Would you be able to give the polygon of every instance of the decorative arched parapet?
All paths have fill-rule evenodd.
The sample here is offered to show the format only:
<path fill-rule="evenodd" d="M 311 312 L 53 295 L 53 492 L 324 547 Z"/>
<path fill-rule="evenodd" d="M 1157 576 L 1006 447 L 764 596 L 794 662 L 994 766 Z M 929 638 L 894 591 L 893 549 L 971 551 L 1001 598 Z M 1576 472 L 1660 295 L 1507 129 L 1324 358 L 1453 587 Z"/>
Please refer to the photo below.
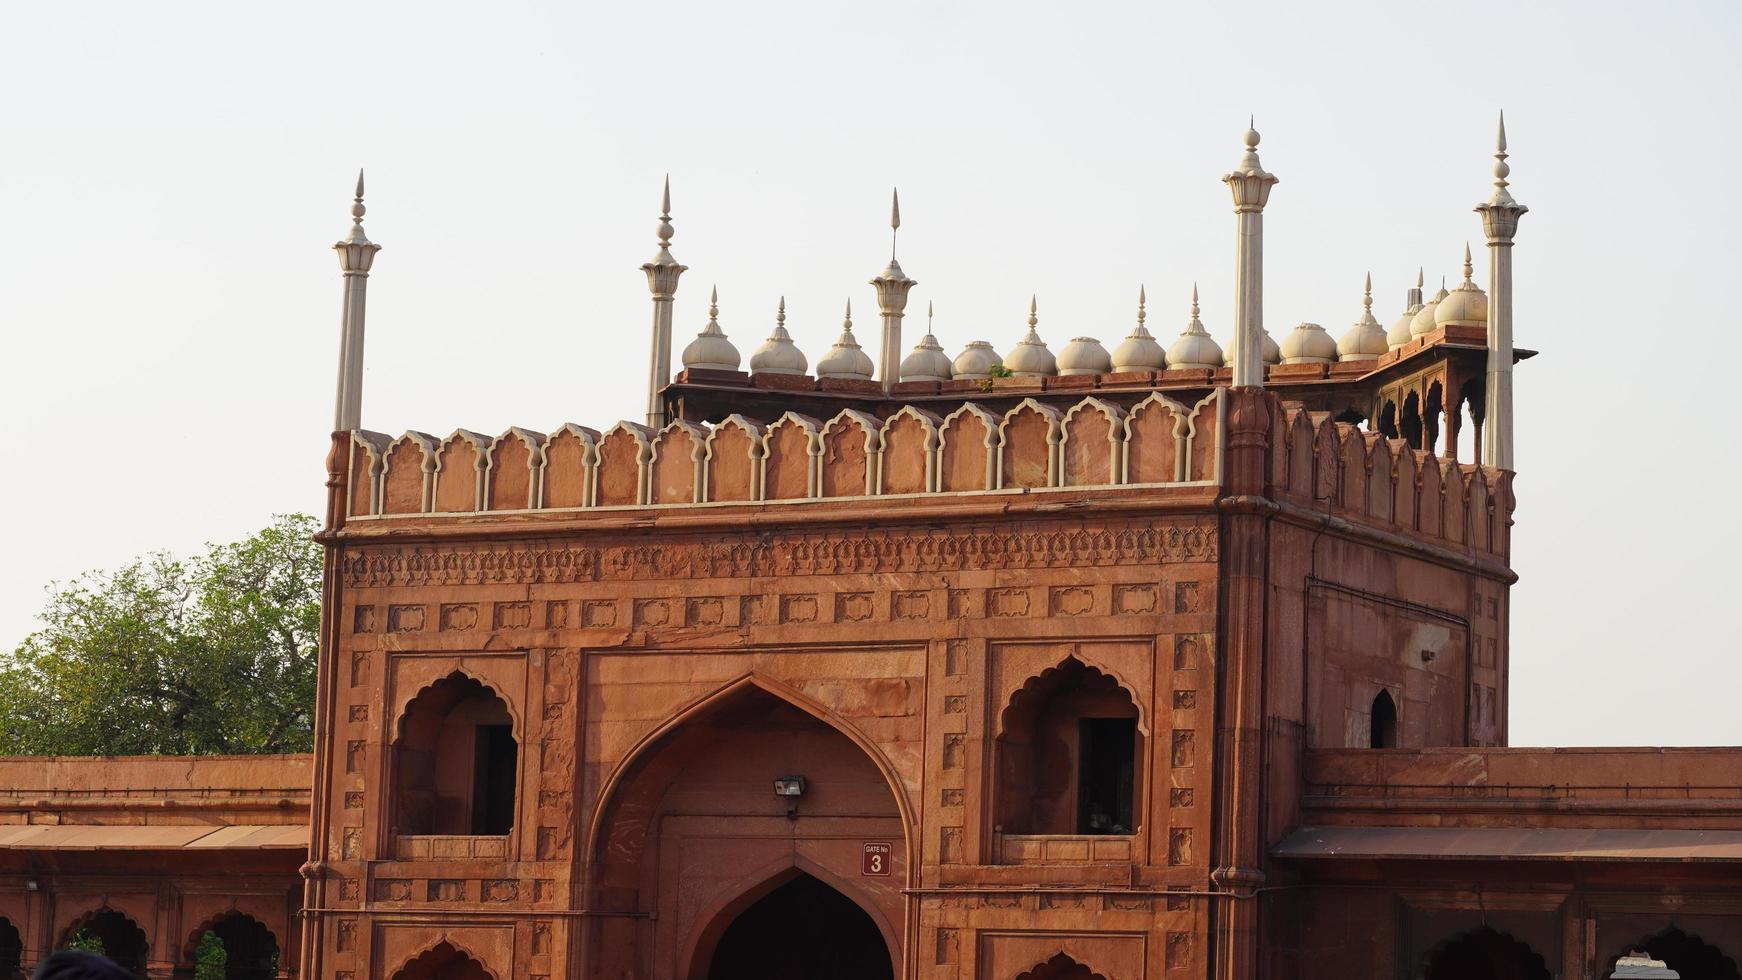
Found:
<path fill-rule="evenodd" d="M 387 453 L 394 440 L 385 434 L 364 430 L 353 430 L 350 434 L 351 445 L 347 511 L 348 516 L 368 516 L 381 513 L 381 484 Z"/>
<path fill-rule="evenodd" d="M 721 420 L 708 436 L 705 449 L 704 492 L 702 499 L 709 501 L 750 501 L 762 498 L 760 479 L 763 447 L 765 436 L 763 426 L 735 413 Z"/>
<path fill-rule="evenodd" d="M 1341 510 L 1355 514 L 1366 514 L 1368 505 L 1367 492 L 1369 458 L 1366 443 L 1366 434 L 1357 428 L 1346 423 L 1332 423 L 1336 426 L 1339 449 L 1339 482 L 1336 503 Z"/>
<path fill-rule="evenodd" d="M 938 488 L 938 458 L 940 453 L 942 420 L 931 413 L 907 404 L 888 418 L 880 429 L 876 487 L 881 494 L 908 494 L 929 492 Z"/>
<path fill-rule="evenodd" d="M 1182 479 L 1186 482 L 1205 483 L 1220 485 L 1222 481 L 1222 435 L 1226 428 L 1226 389 L 1216 388 L 1193 406 L 1185 428 L 1186 443 L 1181 454 L 1183 465 Z"/>
<path fill-rule="evenodd" d="M 537 494 L 543 459 L 542 451 L 547 438 L 544 434 L 517 427 L 510 427 L 493 441 L 489 452 L 486 510 L 510 510 L 531 509 L 538 506 Z"/>
<path fill-rule="evenodd" d="M 1431 452 L 1414 451 L 1405 444 L 1392 443 L 1391 448 L 1396 457 L 1392 465 L 1392 521 L 1401 528 L 1408 530 L 1416 530 L 1419 505 L 1419 493 L 1420 467 L 1424 458 L 1431 460 Z"/>
<path fill-rule="evenodd" d="M 1123 482 L 1124 432 L 1126 413 L 1119 407 L 1098 398 L 1088 397 L 1074 405 L 1062 418 L 1059 457 L 1060 486 L 1095 486 L 1114 485 Z"/>
<path fill-rule="evenodd" d="M 593 483 L 598 460 L 599 433 L 595 430 L 566 422 L 548 437 L 541 448 L 539 495 L 536 506 L 543 508 L 576 508 L 594 505 Z"/>
<path fill-rule="evenodd" d="M 437 458 L 433 511 L 447 513 L 481 511 L 485 491 L 490 437 L 466 429 L 457 429 L 442 442 Z"/>
<path fill-rule="evenodd" d="M 1057 409 L 1025 397 L 1021 402 L 1005 414 L 998 427 L 998 464 L 993 483 L 994 488 L 1042 488 L 1060 485 L 1059 449 L 1062 438 L 1063 416 Z"/>
<path fill-rule="evenodd" d="M 1284 494 L 1302 500 L 1311 501 L 1314 497 L 1314 450 L 1316 434 L 1311 420 L 1307 412 L 1298 410 L 1287 413 L 1287 425 L 1285 438 L 1286 468 L 1284 476 L 1277 484 Z"/>
<path fill-rule="evenodd" d="M 1000 420 L 978 404 L 965 401 L 961 406 L 944 418 L 938 429 L 937 476 L 935 487 L 938 491 L 953 492 L 995 489 Z"/>
<path fill-rule="evenodd" d="M 652 439 L 649 472 L 647 504 L 686 504 L 701 501 L 705 478 L 704 467 L 709 431 L 702 426 L 680 419 L 669 423 Z"/>
<path fill-rule="evenodd" d="M 1446 461 L 1441 465 L 1443 494 L 1443 536 L 1448 542 L 1461 545 L 1468 542 L 1467 487 L 1463 466 L 1455 461 Z"/>
<path fill-rule="evenodd" d="M 1478 552 L 1494 552 L 1493 544 L 1490 536 L 1493 521 L 1490 507 L 1491 501 L 1487 477 L 1488 473 L 1483 466 L 1472 464 L 1466 467 L 1466 506 L 1467 514 L 1466 525 L 1469 529 L 1469 545 Z"/>
<path fill-rule="evenodd" d="M 1419 469 L 1417 475 L 1418 490 L 1416 497 L 1415 526 L 1423 534 L 1434 537 L 1444 537 L 1443 517 L 1444 509 L 1441 462 L 1431 452 L 1419 455 Z"/>
<path fill-rule="evenodd" d="M 625 506 L 642 504 L 648 501 L 649 472 L 653 453 L 654 430 L 637 423 L 619 420 L 601 436 L 597 445 L 593 501 L 594 506 Z"/>
<path fill-rule="evenodd" d="M 820 424 L 817 420 L 789 410 L 770 425 L 762 438 L 760 468 L 761 499 L 770 500 L 802 499 L 818 496 L 818 472 L 822 451 Z"/>
<path fill-rule="evenodd" d="M 1391 441 L 1375 434 L 1364 433 L 1368 451 L 1367 474 L 1367 502 L 1363 510 L 1374 521 L 1389 523 L 1393 520 L 1395 485 L 1393 449 Z M 1401 453 L 1406 455 L 1412 451 L 1406 443 L 1402 443 Z"/>
<path fill-rule="evenodd" d="M 380 512 L 384 514 L 408 514 L 429 512 L 432 506 L 439 443 L 434 437 L 421 432 L 409 431 L 398 438 L 386 451 L 381 482 L 382 486 Z"/>
<path fill-rule="evenodd" d="M 1313 448 L 1313 498 L 1315 503 L 1336 503 L 1341 484 L 1342 454 L 1341 434 L 1338 429 L 1338 424 L 1326 413 L 1311 413 L 1315 429 Z"/>
<path fill-rule="evenodd" d="M 1157 392 L 1153 392 L 1131 409 L 1124 422 L 1124 452 L 1123 467 L 1125 482 L 1131 484 L 1156 484 L 1180 482 L 1183 476 L 1184 431 L 1189 412 L 1183 405 Z"/>
<path fill-rule="evenodd" d="M 853 409 L 844 409 L 823 426 L 819 439 L 818 495 L 822 497 L 848 497 L 874 494 L 880 456 L 881 425 L 875 417 Z"/>

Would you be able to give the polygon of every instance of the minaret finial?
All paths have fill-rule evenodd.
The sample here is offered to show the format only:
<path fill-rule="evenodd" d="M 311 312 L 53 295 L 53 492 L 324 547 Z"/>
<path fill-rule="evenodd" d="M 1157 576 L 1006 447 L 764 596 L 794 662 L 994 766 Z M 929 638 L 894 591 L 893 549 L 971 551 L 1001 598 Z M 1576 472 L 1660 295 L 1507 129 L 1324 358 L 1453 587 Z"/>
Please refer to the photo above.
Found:
<path fill-rule="evenodd" d="M 892 203 L 890 225 L 892 232 L 892 250 L 891 261 L 894 262 L 896 258 L 896 241 L 901 222 L 900 221 L 899 199 L 898 188 L 894 188 L 892 192 Z"/>
<path fill-rule="evenodd" d="M 1146 289 L 1144 285 L 1140 283 L 1139 303 L 1137 317 L 1137 326 L 1141 331 L 1144 326 L 1146 318 Z"/>
<path fill-rule="evenodd" d="M 1030 312 L 1028 322 L 1031 331 L 1036 329 L 1038 321 L 1036 296 L 1031 293 L 1031 299 Z"/>
<path fill-rule="evenodd" d="M 333 246 L 338 256 L 344 278 L 344 301 L 341 320 L 341 345 L 335 405 L 334 431 L 349 431 L 361 427 L 361 393 L 363 378 L 364 335 L 366 311 L 366 284 L 373 260 L 381 247 L 368 239 L 363 229 L 364 207 L 364 175 L 360 168 L 351 212 L 353 224 L 347 235 Z"/>
<path fill-rule="evenodd" d="M 1472 256 L 1469 244 L 1466 241 L 1463 264 L 1464 274 L 1466 283 L 1473 283 L 1473 269 Z"/>
<path fill-rule="evenodd" d="M 851 309 L 851 301 L 849 297 L 846 301 L 843 327 L 845 331 L 850 331 L 852 326 Z"/>
<path fill-rule="evenodd" d="M 656 227 L 658 250 L 653 258 L 640 267 L 646 276 L 653 302 L 652 341 L 650 347 L 650 365 L 647 424 L 654 429 L 662 428 L 667 420 L 667 412 L 662 393 L 669 384 L 672 337 L 672 302 L 681 274 L 688 270 L 671 255 L 670 246 L 674 231 L 671 220 L 670 181 L 667 173 L 662 186 L 661 212 Z"/>
<path fill-rule="evenodd" d="M 1515 203 L 1508 190 L 1510 169 L 1506 161 L 1508 156 L 1503 109 L 1499 115 L 1494 168 L 1494 190 L 1488 203 L 1496 205 L 1503 205 Z"/>
<path fill-rule="evenodd" d="M 1198 284 L 1194 281 L 1192 289 L 1191 310 L 1191 316 L 1193 320 L 1197 320 L 1200 316 L 1199 299 Z"/>
<path fill-rule="evenodd" d="M 662 194 L 661 214 L 656 230 L 662 252 L 668 249 L 675 230 L 671 223 L 671 211 L 669 178 L 666 174 Z"/>
<path fill-rule="evenodd" d="M 934 306 L 932 301 L 928 301 L 927 317 L 928 315 L 927 334 L 933 335 L 933 328 Z"/>
<path fill-rule="evenodd" d="M 717 284 L 711 288 L 709 310 L 709 324 L 717 324 L 718 307 L 717 300 Z"/>
<path fill-rule="evenodd" d="M 1371 272 L 1369 271 L 1366 275 L 1364 285 L 1364 297 L 1363 301 L 1364 309 L 1367 315 L 1371 316 L 1372 300 Z"/>
<path fill-rule="evenodd" d="M 1418 277 L 1416 285 L 1416 289 L 1421 289 L 1424 285 L 1424 267 L 1418 267 Z"/>

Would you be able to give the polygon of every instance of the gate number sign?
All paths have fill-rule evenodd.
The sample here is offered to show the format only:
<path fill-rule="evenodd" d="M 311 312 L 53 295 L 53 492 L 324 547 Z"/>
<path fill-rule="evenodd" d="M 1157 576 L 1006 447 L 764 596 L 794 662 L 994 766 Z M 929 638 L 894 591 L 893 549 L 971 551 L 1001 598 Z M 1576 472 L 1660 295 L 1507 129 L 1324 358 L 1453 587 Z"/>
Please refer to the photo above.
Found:
<path fill-rule="evenodd" d="M 888 842 L 865 842 L 863 846 L 861 876 L 890 876 L 890 863 L 892 852 L 892 844 Z"/>

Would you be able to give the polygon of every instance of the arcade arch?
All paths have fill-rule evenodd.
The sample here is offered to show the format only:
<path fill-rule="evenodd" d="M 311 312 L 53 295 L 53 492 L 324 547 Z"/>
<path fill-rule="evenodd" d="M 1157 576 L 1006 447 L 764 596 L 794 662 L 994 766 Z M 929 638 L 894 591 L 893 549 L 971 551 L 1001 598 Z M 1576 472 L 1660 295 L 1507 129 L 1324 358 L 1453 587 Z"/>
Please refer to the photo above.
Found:
<path fill-rule="evenodd" d="M 75 920 L 62 935 L 55 948 L 95 948 L 128 971 L 141 978 L 145 977 L 149 946 L 146 933 L 132 918 L 112 908 L 104 907 Z"/>
<path fill-rule="evenodd" d="M 494 976 L 477 960 L 464 951 L 444 940 L 414 957 L 392 975 L 393 980 L 495 980 Z"/>
<path fill-rule="evenodd" d="M 1663 961 L 1666 967 L 1677 972 L 1684 978 L 1706 980 L 1739 980 L 1742 976 L 1734 959 L 1696 935 L 1692 935 L 1674 925 L 1615 953 L 1609 958 L 1601 975 L 1607 977 L 1614 971 L 1615 961 L 1630 951 L 1640 951 L 1655 959 Z"/>
<path fill-rule="evenodd" d="M 23 949 L 21 934 L 17 927 L 7 918 L 0 917 L 0 980 L 22 980 L 24 975 L 22 971 Z"/>
<path fill-rule="evenodd" d="M 1381 689 L 1375 696 L 1370 707 L 1369 722 L 1369 748 L 1393 748 L 1398 746 L 1398 714 L 1395 702 L 1387 690 Z"/>
<path fill-rule="evenodd" d="M 471 677 L 456 671 L 419 692 L 405 709 L 393 747 L 393 766 L 395 774 L 394 829 L 401 835 L 507 835 L 513 828 L 517 796 L 518 746 L 508 705 L 493 690 Z"/>
<path fill-rule="evenodd" d="M 792 869 L 723 908 L 705 929 L 694 953 L 690 977 L 694 980 L 732 980 L 753 976 L 767 980 L 801 980 L 824 976 L 837 980 L 893 980 L 895 968 L 894 954 L 877 922 L 852 898 L 808 873 Z"/>
<path fill-rule="evenodd" d="M 1484 926 L 1450 938 L 1429 952 L 1423 980 L 1467 980 L 1478 977 L 1494 980 L 1551 980 L 1551 975 L 1542 958 L 1526 944 L 1508 934 Z"/>
<path fill-rule="evenodd" d="M 268 927 L 250 915 L 233 910 L 214 917 L 194 930 L 182 947 L 183 969 L 189 976 L 196 965 L 200 945 L 207 935 L 213 936 L 222 947 L 224 954 L 224 980 L 272 980 L 278 976 L 281 952 L 278 941 Z"/>
<path fill-rule="evenodd" d="M 605 788 L 586 852 L 592 856 L 586 888 L 593 908 L 611 911 L 587 922 L 599 963 L 591 969 L 609 976 L 628 971 L 706 979 L 722 942 L 729 962 L 742 945 L 728 936 L 770 935 L 779 922 L 770 909 L 811 908 L 805 932 L 834 935 L 848 947 L 862 947 L 867 921 L 887 962 L 901 943 L 892 923 L 902 922 L 907 823 L 887 765 L 874 745 L 823 707 L 773 681 L 748 677 L 708 696 L 652 733 L 627 755 Z M 863 843 L 882 842 L 888 849 L 886 871 L 862 878 Z M 774 782 L 802 776 L 802 796 L 777 796 Z M 789 939 L 801 945 L 810 941 L 795 931 Z"/>
<path fill-rule="evenodd" d="M 1032 678 L 1012 697 L 1003 714 L 997 739 L 998 823 L 1010 834 L 1133 834 L 1138 829 L 1144 733 L 1135 699 L 1115 678 L 1072 657 Z"/>

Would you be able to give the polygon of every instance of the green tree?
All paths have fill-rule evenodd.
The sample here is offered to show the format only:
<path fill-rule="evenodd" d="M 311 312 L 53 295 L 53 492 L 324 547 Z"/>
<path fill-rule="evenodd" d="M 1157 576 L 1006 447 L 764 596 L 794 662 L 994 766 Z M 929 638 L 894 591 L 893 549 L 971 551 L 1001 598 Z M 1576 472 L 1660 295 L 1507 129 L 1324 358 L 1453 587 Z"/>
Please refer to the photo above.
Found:
<path fill-rule="evenodd" d="M 183 561 L 162 552 L 148 555 L 111 572 L 91 572 L 57 588 L 39 617 L 44 625 L 7 657 L 0 654 L 0 754 L 210 754 L 308 751 L 311 746 L 323 550 L 311 540 L 318 524 L 306 515 L 283 515 L 243 541 L 209 546 L 201 556 Z"/>
<path fill-rule="evenodd" d="M 216 932 L 208 930 L 201 937 L 195 951 L 195 967 L 194 980 L 225 980 L 227 973 L 228 952 Z"/>

